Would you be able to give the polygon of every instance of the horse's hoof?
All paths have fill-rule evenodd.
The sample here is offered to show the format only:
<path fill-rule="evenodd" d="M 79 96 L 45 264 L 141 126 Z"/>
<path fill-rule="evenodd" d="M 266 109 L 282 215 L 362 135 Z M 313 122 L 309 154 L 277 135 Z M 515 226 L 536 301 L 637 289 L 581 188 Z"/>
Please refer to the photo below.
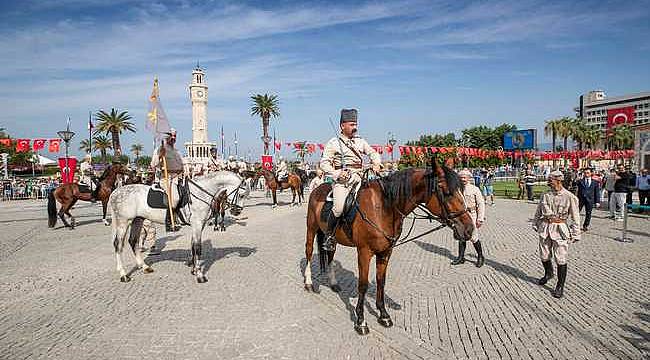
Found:
<path fill-rule="evenodd" d="M 120 279 L 121 282 L 126 283 L 132 280 L 131 279 L 129 276 L 125 275 L 123 276 L 121 276 Z"/>
<path fill-rule="evenodd" d="M 207 277 L 203 276 L 199 277 L 197 277 L 197 282 L 200 283 L 206 283 L 208 281 Z"/>
<path fill-rule="evenodd" d="M 333 292 L 338 293 L 341 291 L 341 287 L 337 284 L 333 284 L 335 285 L 331 285 L 330 287 Z"/>
<path fill-rule="evenodd" d="M 192 274 L 190 275 L 195 275 L 196 273 L 195 269 L 193 267 L 190 272 Z"/>
<path fill-rule="evenodd" d="M 360 335 L 366 335 L 369 333 L 369 329 L 367 325 L 363 324 L 361 325 L 355 325 L 355 331 Z"/>
<path fill-rule="evenodd" d="M 390 317 L 386 318 L 378 318 L 378 323 L 384 327 L 389 328 L 393 326 L 393 323 Z"/>
<path fill-rule="evenodd" d="M 187 260 L 185 263 L 185 265 L 189 267 L 193 266 L 193 264 L 192 260 Z"/>
<path fill-rule="evenodd" d="M 154 269 L 150 267 L 147 267 L 143 269 L 143 272 L 146 273 L 153 273 L 154 271 Z"/>
<path fill-rule="evenodd" d="M 313 285 L 311 284 L 306 284 L 305 283 L 304 288 L 307 292 L 314 292 Z"/>

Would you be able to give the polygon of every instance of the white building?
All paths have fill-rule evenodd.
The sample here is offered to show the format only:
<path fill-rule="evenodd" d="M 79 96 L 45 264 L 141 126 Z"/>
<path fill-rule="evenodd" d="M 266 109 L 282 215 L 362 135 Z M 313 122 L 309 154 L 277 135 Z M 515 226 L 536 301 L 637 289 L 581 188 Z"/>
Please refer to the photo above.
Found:
<path fill-rule="evenodd" d="M 192 80 L 189 86 L 189 92 L 192 108 L 192 141 L 185 143 L 185 155 L 184 162 L 187 167 L 192 167 L 197 164 L 207 165 L 209 158 L 211 148 L 216 147 L 215 143 L 210 142 L 208 138 L 207 119 L 208 88 L 205 77 L 205 72 L 198 66 L 192 71 Z"/>

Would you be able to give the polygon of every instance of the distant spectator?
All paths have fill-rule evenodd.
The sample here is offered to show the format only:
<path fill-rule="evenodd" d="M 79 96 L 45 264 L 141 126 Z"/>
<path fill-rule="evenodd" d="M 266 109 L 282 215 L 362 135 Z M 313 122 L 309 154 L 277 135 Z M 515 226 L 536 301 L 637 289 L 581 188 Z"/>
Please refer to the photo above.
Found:
<path fill-rule="evenodd" d="M 533 189 L 536 181 L 536 176 L 532 174 L 532 171 L 528 170 L 527 170 L 524 179 L 524 181 L 526 189 L 527 197 L 529 201 L 533 201 L 534 199 Z"/>
<path fill-rule="evenodd" d="M 483 174 L 483 195 L 485 199 L 485 203 L 487 204 L 488 197 L 489 197 L 491 201 L 490 205 L 494 207 L 494 191 L 493 186 L 494 172 L 492 167 L 485 172 Z"/>
<path fill-rule="evenodd" d="M 626 199 L 629 191 L 630 175 L 626 170 L 622 164 L 618 164 L 617 167 L 616 180 L 614 184 L 614 192 L 611 201 L 614 203 L 610 207 L 610 218 L 611 218 L 617 221 L 623 221 L 623 210 L 626 205 Z"/>
<path fill-rule="evenodd" d="M 625 167 L 625 169 L 628 174 L 628 189 L 626 197 L 626 202 L 627 204 L 631 204 L 633 203 L 632 199 L 634 190 L 635 190 L 636 186 L 636 179 L 637 175 L 633 172 L 632 173 L 631 168 L 629 165 Z"/>
<path fill-rule="evenodd" d="M 649 169 L 645 168 L 641 170 L 641 174 L 636 178 L 636 187 L 639 191 L 639 195 L 640 205 L 645 206 L 650 206 L 650 175 L 648 174 L 648 170 Z"/>

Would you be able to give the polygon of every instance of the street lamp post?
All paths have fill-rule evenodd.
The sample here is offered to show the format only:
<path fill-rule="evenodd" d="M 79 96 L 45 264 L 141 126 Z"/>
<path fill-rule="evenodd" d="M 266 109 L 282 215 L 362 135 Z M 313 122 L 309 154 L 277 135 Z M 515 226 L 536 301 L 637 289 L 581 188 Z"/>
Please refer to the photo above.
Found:
<path fill-rule="evenodd" d="M 394 136 L 391 132 L 388 133 L 389 137 L 388 142 L 391 147 L 391 162 L 394 162 L 394 146 L 396 143 L 397 142 Z"/>
<path fill-rule="evenodd" d="M 58 131 L 57 133 L 60 138 L 65 142 L 65 158 L 66 156 L 65 162 L 66 168 L 65 166 L 66 176 L 66 180 L 67 178 L 70 173 L 68 157 L 69 145 L 70 140 L 74 137 L 75 133 L 72 131 L 70 131 L 70 118 L 68 118 L 66 130 Z"/>

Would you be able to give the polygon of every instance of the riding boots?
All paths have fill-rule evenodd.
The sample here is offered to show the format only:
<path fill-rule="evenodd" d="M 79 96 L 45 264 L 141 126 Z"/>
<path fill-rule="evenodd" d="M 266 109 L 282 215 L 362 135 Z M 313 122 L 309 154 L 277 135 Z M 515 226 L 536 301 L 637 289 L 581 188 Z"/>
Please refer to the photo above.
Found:
<path fill-rule="evenodd" d="M 170 212 L 167 208 L 165 220 L 166 232 L 176 232 L 180 230 L 180 225 L 176 225 L 172 227 L 171 216 L 173 216 Z"/>
<path fill-rule="evenodd" d="M 566 278 L 567 270 L 567 265 L 565 264 L 563 265 L 558 265 L 558 269 L 557 270 L 558 274 L 558 278 L 555 290 L 551 294 L 556 298 L 562 298 L 563 296 L 563 290 Z"/>
<path fill-rule="evenodd" d="M 482 250 L 482 246 L 480 240 L 475 242 L 474 241 L 473 245 L 477 253 L 477 258 L 476 267 L 482 267 L 484 264 L 485 259 L 484 258 Z"/>
<path fill-rule="evenodd" d="M 325 235 L 325 239 L 323 247 L 327 251 L 334 251 L 336 246 L 336 242 L 335 233 L 339 218 L 330 213 L 328 217 L 327 226 L 327 231 Z"/>
<path fill-rule="evenodd" d="M 550 259 L 547 261 L 542 261 L 543 266 L 545 271 L 543 277 L 538 280 L 538 285 L 543 285 L 547 283 L 547 281 L 553 277 L 553 267 Z"/>
<path fill-rule="evenodd" d="M 466 245 L 466 241 L 459 241 L 459 253 L 457 258 L 451 262 L 451 265 L 456 265 L 463 264 L 465 261 L 464 255 L 465 253 Z"/>

